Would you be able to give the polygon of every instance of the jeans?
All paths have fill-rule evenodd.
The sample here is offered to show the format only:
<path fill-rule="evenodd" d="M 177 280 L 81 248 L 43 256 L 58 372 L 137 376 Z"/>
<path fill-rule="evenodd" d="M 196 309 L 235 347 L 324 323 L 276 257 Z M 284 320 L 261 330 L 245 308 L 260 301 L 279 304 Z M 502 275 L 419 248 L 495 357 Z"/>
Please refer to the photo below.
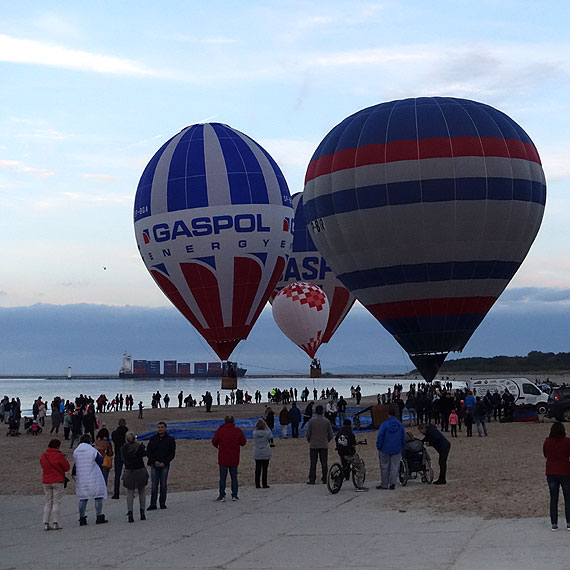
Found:
<path fill-rule="evenodd" d="M 86 517 L 86 510 L 88 499 L 79 499 L 79 514 L 80 518 Z M 96 515 L 99 516 L 102 514 L 103 498 L 94 498 L 95 503 Z"/>
<path fill-rule="evenodd" d="M 123 468 L 124 463 L 120 454 L 115 454 L 114 461 L 114 466 L 115 470 L 114 477 L 114 496 L 119 496 L 120 494 L 121 476 Z"/>
<path fill-rule="evenodd" d="M 263 487 L 267 487 L 267 479 L 269 460 L 255 460 L 255 484 L 256 488 L 259 488 L 261 483 Z"/>
<path fill-rule="evenodd" d="M 480 438 L 482 435 L 481 431 L 483 431 L 486 437 L 488 435 L 485 421 L 484 417 L 476 417 L 476 418 L 477 431 Z"/>
<path fill-rule="evenodd" d="M 167 489 L 167 482 L 169 470 L 169 465 L 165 465 L 165 467 L 160 468 L 153 465 L 151 467 L 151 493 L 150 506 L 156 506 L 157 502 L 157 497 L 159 494 L 159 485 L 160 489 L 159 503 L 162 507 L 166 505 Z"/>
<path fill-rule="evenodd" d="M 567 525 L 570 524 L 570 476 L 547 475 L 547 481 L 550 493 L 550 514 L 551 524 L 558 524 L 558 508 L 559 490 L 562 486 L 565 508 L 565 514 Z"/>
<path fill-rule="evenodd" d="M 310 459 L 309 482 L 315 482 L 316 478 L 316 473 L 317 459 L 320 461 L 322 470 L 322 481 L 326 483 L 327 476 L 328 464 L 328 448 L 324 448 L 316 449 L 310 448 Z"/>
<path fill-rule="evenodd" d="M 354 468 L 355 479 L 355 483 L 357 488 L 363 488 L 365 476 L 365 466 L 363 461 L 357 453 L 353 454 L 355 455 L 341 457 L 342 462 L 352 464 Z"/>
<path fill-rule="evenodd" d="M 60 506 L 64 493 L 64 483 L 53 483 L 51 484 L 43 484 L 45 498 L 45 502 L 43 519 L 43 523 L 59 523 L 59 512 Z"/>
<path fill-rule="evenodd" d="M 401 453 L 395 454 L 389 454 L 379 451 L 379 460 L 381 476 L 381 481 L 380 486 L 383 488 L 387 488 L 390 486 L 395 485 L 398 480 Z"/>
<path fill-rule="evenodd" d="M 339 422 L 339 426 L 342 427 L 345 419 L 346 417 L 345 412 L 338 412 L 337 415 Z"/>
<path fill-rule="evenodd" d="M 110 471 L 110 468 L 101 467 L 101 470 L 105 481 L 105 485 L 107 485 Z"/>
<path fill-rule="evenodd" d="M 228 471 L 230 475 L 231 481 L 231 493 L 232 497 L 238 497 L 238 470 L 237 466 L 223 466 L 219 465 L 219 497 L 225 497 L 226 483 Z"/>
<path fill-rule="evenodd" d="M 291 427 L 292 438 L 298 438 L 299 434 L 299 424 L 297 423 L 293 423 L 292 422 Z"/>

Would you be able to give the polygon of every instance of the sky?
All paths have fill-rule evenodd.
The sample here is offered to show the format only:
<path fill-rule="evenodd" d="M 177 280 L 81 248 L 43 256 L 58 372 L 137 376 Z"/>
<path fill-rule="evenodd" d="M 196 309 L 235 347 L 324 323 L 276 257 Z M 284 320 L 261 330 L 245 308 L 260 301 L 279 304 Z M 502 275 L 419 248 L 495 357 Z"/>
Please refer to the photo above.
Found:
<path fill-rule="evenodd" d="M 54 372 L 69 364 L 84 372 L 115 373 L 125 348 L 136 358 L 214 360 L 213 354 L 158 289 L 137 253 L 132 218 L 134 194 L 144 167 L 161 145 L 188 124 L 211 121 L 225 123 L 255 138 L 280 165 L 292 193 L 301 190 L 309 158 L 328 131 L 348 115 L 370 105 L 399 98 L 435 95 L 469 98 L 492 105 L 507 113 L 528 132 L 540 153 L 547 180 L 547 205 L 540 232 L 519 272 L 467 346 L 463 355 L 523 354 L 534 349 L 561 351 L 570 346 L 570 327 L 565 325 L 570 307 L 570 204 L 566 191 L 570 178 L 569 107 L 570 95 L 570 4 L 564 0 L 541 3 L 520 1 L 364 2 L 191 2 L 0 1 L 0 229 L 3 257 L 0 273 L 0 374 Z M 330 352 L 331 369 L 366 364 L 375 369 L 401 371 L 411 367 L 400 347 L 358 304 L 321 355 Z M 307 357 L 280 334 L 267 310 L 237 353 L 252 369 L 305 370 Z M 171 347 L 172 356 L 157 350 L 156 330 L 164 331 L 159 346 Z M 352 340 L 357 330 L 370 331 L 360 345 Z M 171 322 L 172 337 L 163 327 Z M 271 351 L 264 339 L 273 339 Z"/>

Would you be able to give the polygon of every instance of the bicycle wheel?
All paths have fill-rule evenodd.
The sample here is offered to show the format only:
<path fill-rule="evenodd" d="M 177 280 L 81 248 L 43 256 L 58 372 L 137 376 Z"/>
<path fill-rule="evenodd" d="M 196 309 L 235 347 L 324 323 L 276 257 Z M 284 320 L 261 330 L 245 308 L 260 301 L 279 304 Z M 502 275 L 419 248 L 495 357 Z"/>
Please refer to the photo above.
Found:
<path fill-rule="evenodd" d="M 329 469 L 327 479 L 327 487 L 330 493 L 335 494 L 339 492 L 342 486 L 344 475 L 343 470 L 340 464 L 334 463 Z"/>
<path fill-rule="evenodd" d="M 426 455 L 425 476 L 425 482 L 429 484 L 433 482 L 434 477 L 434 473 L 433 468 L 431 463 L 431 459 L 429 455 L 426 450 Z"/>
<path fill-rule="evenodd" d="M 353 466 L 351 466 L 352 481 L 355 488 L 358 488 L 356 481 L 355 472 L 355 470 Z M 362 477 L 362 484 L 364 484 L 366 475 L 365 463 L 362 459 L 362 468 L 363 472 Z"/>
<path fill-rule="evenodd" d="M 399 473 L 399 481 L 401 486 L 405 486 L 407 484 L 409 476 L 408 465 L 405 459 L 401 458 L 400 460 Z"/>

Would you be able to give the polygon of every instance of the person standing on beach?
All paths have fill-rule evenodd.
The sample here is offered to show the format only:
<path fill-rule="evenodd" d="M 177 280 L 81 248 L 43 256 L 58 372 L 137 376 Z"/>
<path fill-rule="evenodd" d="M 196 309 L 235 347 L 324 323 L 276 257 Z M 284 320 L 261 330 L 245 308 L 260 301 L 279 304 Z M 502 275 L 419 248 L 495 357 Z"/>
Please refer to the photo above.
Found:
<path fill-rule="evenodd" d="M 301 413 L 295 402 L 293 402 L 292 406 L 289 413 L 290 414 L 291 426 L 292 438 L 298 438 L 299 434 L 299 424 L 301 421 Z"/>
<path fill-rule="evenodd" d="M 167 433 L 167 426 L 165 422 L 157 422 L 157 433 L 150 438 L 147 451 L 148 459 L 148 465 L 151 466 L 151 495 L 150 504 L 147 510 L 157 510 L 157 497 L 161 509 L 166 509 L 167 487 L 167 483 L 170 464 L 175 459 L 176 449 L 176 440 Z M 159 494 L 159 485 L 160 487 L 160 497 Z"/>
<path fill-rule="evenodd" d="M 178 407 L 180 408 L 184 407 L 182 406 L 183 402 L 183 391 L 181 390 L 178 394 Z"/>
<path fill-rule="evenodd" d="M 123 468 L 123 461 L 121 453 L 121 449 L 125 443 L 125 437 L 128 430 L 125 419 L 121 417 L 118 421 L 118 428 L 112 432 L 111 437 L 115 449 L 114 462 L 115 473 L 114 476 L 114 491 L 112 499 L 119 499 L 120 493 L 121 476 Z"/>
<path fill-rule="evenodd" d="M 134 522 L 133 510 L 135 491 L 138 490 L 139 502 L 140 520 L 146 520 L 145 512 L 146 492 L 146 486 L 148 482 L 148 473 L 143 458 L 147 455 L 144 445 L 136 440 L 136 435 L 132 432 L 128 432 L 125 436 L 125 443 L 121 449 L 120 452 L 124 466 L 124 472 L 123 483 L 127 491 L 128 523 Z"/>
<path fill-rule="evenodd" d="M 231 481 L 231 494 L 233 502 L 239 500 L 238 493 L 238 468 L 240 456 L 240 448 L 246 445 L 246 439 L 243 431 L 235 426 L 233 416 L 226 416 L 223 423 L 216 431 L 212 439 L 212 445 L 218 449 L 219 481 L 219 493 L 216 501 L 221 502 L 225 502 L 227 476 L 229 471 Z"/>
<path fill-rule="evenodd" d="M 307 422 L 308 423 L 310 421 L 313 415 L 313 408 L 314 402 L 309 402 L 306 407 L 303 416 L 303 422 L 301 426 L 301 428 L 303 428 Z"/>
<path fill-rule="evenodd" d="M 328 445 L 334 436 L 330 421 L 323 417 L 323 405 L 318 405 L 315 409 L 315 416 L 309 421 L 306 432 L 306 438 L 310 446 L 310 466 L 307 484 L 314 485 L 316 480 L 316 473 L 317 459 L 320 461 L 322 470 L 322 482 L 326 484 L 328 465 Z"/>
<path fill-rule="evenodd" d="M 389 410 L 389 418 L 381 424 L 378 432 L 376 446 L 378 450 L 381 476 L 381 483 L 375 488 L 394 490 L 398 476 L 402 449 L 403 449 L 407 442 L 404 426 L 396 417 L 397 412 L 393 404 Z"/>
<path fill-rule="evenodd" d="M 474 411 L 474 416 L 477 427 L 478 436 L 482 438 L 482 430 L 485 436 L 488 436 L 486 425 L 486 415 L 487 411 L 484 403 L 480 396 L 477 396 Z"/>
<path fill-rule="evenodd" d="M 447 460 L 451 445 L 449 441 L 433 424 L 423 424 L 418 427 L 418 429 L 424 436 L 423 442 L 429 444 L 438 452 L 439 458 L 439 463 L 440 471 L 438 479 L 432 484 L 437 485 L 442 485 L 446 484 Z"/>
<path fill-rule="evenodd" d="M 70 465 L 64 455 L 60 450 L 61 442 L 59 439 L 52 439 L 48 445 L 48 449 L 40 456 L 40 462 L 42 469 L 42 481 L 44 490 L 45 500 L 43 522 L 45 530 L 57 530 L 61 529 L 59 522 L 59 512 L 60 506 L 64 493 L 65 483 L 67 479 L 65 473 L 70 470 Z"/>
<path fill-rule="evenodd" d="M 87 525 L 86 510 L 88 499 L 94 499 L 96 511 L 96 524 L 102 524 L 108 522 L 102 512 L 103 506 L 103 500 L 107 498 L 107 487 L 100 466 L 103 462 L 103 458 L 99 452 L 91 445 L 91 437 L 88 433 L 81 435 L 80 443 L 73 453 L 76 475 L 76 493 L 79 498 L 79 522 L 81 527 Z"/>
<path fill-rule="evenodd" d="M 261 417 L 257 422 L 253 432 L 254 446 L 253 455 L 255 462 L 255 484 L 256 488 L 270 488 L 267 482 L 268 468 L 269 462 L 271 458 L 271 451 L 270 442 L 272 438 L 272 432 Z"/>
<path fill-rule="evenodd" d="M 558 529 L 558 504 L 560 487 L 562 487 L 565 509 L 565 514 L 567 529 L 570 530 L 570 438 L 566 437 L 565 428 L 563 424 L 557 421 L 552 424 L 549 436 L 545 440 L 543 446 L 543 454 L 546 459 L 546 476 L 550 494 L 550 518 L 553 531 Z"/>
<path fill-rule="evenodd" d="M 290 413 L 286 405 L 284 405 L 279 415 L 279 422 L 281 426 L 282 434 L 282 439 L 287 439 L 288 426 L 291 422 L 291 418 Z"/>

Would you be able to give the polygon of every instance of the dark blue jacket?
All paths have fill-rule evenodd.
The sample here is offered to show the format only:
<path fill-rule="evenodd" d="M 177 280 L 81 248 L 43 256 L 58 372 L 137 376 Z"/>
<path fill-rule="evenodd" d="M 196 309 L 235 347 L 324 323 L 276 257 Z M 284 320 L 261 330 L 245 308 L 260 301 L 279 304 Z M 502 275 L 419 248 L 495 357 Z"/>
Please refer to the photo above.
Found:
<path fill-rule="evenodd" d="M 298 407 L 296 406 L 292 406 L 290 410 L 289 409 L 290 419 L 292 424 L 299 423 L 300 423 L 302 418 L 301 413 Z"/>

